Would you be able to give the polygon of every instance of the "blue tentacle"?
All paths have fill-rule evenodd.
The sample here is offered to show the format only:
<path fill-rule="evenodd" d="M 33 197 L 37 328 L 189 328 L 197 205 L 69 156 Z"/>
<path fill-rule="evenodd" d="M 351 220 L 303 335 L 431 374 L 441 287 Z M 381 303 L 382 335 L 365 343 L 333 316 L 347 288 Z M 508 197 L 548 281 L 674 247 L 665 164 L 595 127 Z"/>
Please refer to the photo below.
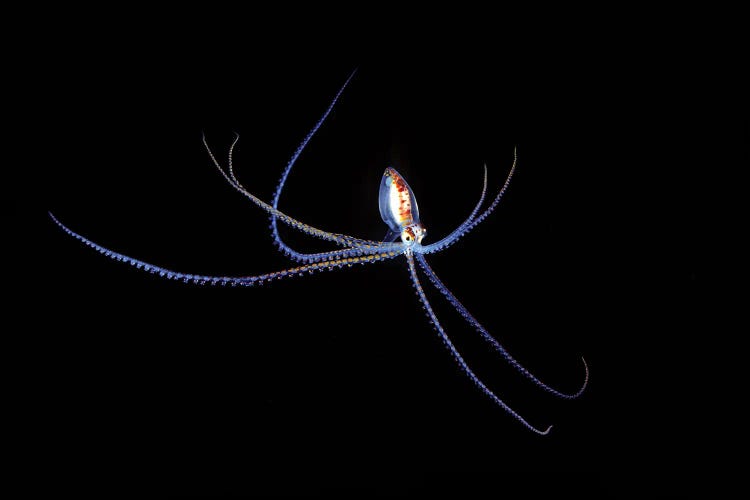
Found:
<path fill-rule="evenodd" d="M 460 233 L 473 221 L 483 202 L 486 196 L 487 188 L 487 169 L 485 163 L 484 167 L 483 184 L 482 192 L 479 200 L 470 214 L 464 222 L 460 225 L 445 238 L 439 241 L 444 241 L 453 238 L 458 238 L 454 236 Z M 420 246 L 414 248 L 414 253 L 424 253 L 424 247 Z"/>
<path fill-rule="evenodd" d="M 402 253 L 405 245 L 401 242 L 394 242 L 381 245 L 368 249 L 361 247 L 353 247 L 330 251 L 317 253 L 312 253 L 300 254 L 305 256 L 304 259 L 294 259 L 300 262 L 309 263 L 327 260 L 334 260 L 351 257 L 355 257 L 380 252 L 391 252 Z"/>
<path fill-rule="evenodd" d="M 451 353 L 455 360 L 463 371 L 479 389 L 514 418 L 530 430 L 538 434 L 544 435 L 548 433 L 553 426 L 550 426 L 544 431 L 538 429 L 530 424 L 519 414 L 498 397 L 474 374 L 449 338 L 440 324 L 426 296 L 418 278 L 412 252 L 408 251 L 404 254 L 406 255 L 411 278 L 419 298 L 422 303 L 431 322 L 437 331 L 445 345 Z"/>
<path fill-rule="evenodd" d="M 331 241 L 345 247 L 355 247 L 362 248 L 368 251 L 375 251 L 382 248 L 381 242 L 370 240 L 365 240 L 342 234 L 324 231 L 299 221 L 283 213 L 257 197 L 232 180 L 232 179 L 221 167 L 207 143 L 205 136 L 201 139 L 214 165 L 229 184 L 235 189 L 242 194 L 259 207 L 288 225 L 309 235 L 317 237 L 321 239 Z"/>
<path fill-rule="evenodd" d="M 236 186 L 244 190 L 248 190 L 245 186 L 241 184 L 237 178 L 234 173 L 233 162 L 233 151 L 235 146 L 239 140 L 239 134 L 235 132 L 235 138 L 231 144 L 228 153 L 228 166 L 227 170 L 232 183 Z M 220 170 L 218 163 L 215 164 Z"/>
<path fill-rule="evenodd" d="M 450 234 L 437 242 L 415 248 L 415 252 L 426 254 L 438 252 L 452 245 L 489 216 L 499 203 L 508 188 L 511 179 L 515 171 L 517 160 L 517 152 L 514 147 L 514 154 L 513 163 L 508 175 L 501 189 L 493 201 L 485 210 L 482 214 L 475 218 L 470 218 L 466 221 Z"/>
<path fill-rule="evenodd" d="M 306 263 L 319 262 L 327 260 L 333 260 L 351 257 L 356 257 L 365 254 L 365 250 L 359 247 L 352 247 L 342 249 L 324 252 L 300 254 L 305 259 L 294 259 Z M 228 174 L 230 183 L 239 189 L 246 191 L 246 188 L 242 185 L 234 174 L 233 165 L 233 150 L 239 139 L 239 134 L 235 134 L 235 138 L 230 146 L 228 153 Z M 402 252 L 403 243 L 393 243 L 385 245 L 378 245 L 378 249 L 385 251 L 393 251 Z M 217 161 L 214 160 L 214 165 L 223 173 L 221 168 Z M 366 240 L 357 240 L 364 243 Z"/>
<path fill-rule="evenodd" d="M 428 264 L 423 255 L 417 254 L 416 259 L 431 282 L 446 298 L 463 317 L 470 324 L 480 333 L 485 340 L 491 344 L 498 353 L 502 355 L 505 360 L 518 371 L 540 388 L 556 396 L 566 399 L 574 399 L 579 397 L 584 391 L 587 385 L 589 377 L 588 367 L 584 358 L 581 358 L 584 365 L 585 375 L 583 383 L 579 390 L 571 394 L 561 392 L 545 384 L 517 361 L 471 314 L 441 281 Z"/>
<path fill-rule="evenodd" d="M 479 200 L 472 211 L 469 216 L 459 228 L 462 226 L 467 225 L 473 220 L 485 199 L 487 190 L 488 182 L 487 166 L 484 163 L 483 168 L 483 186 L 481 195 Z"/>
<path fill-rule="evenodd" d="M 272 199 L 272 205 L 277 210 L 280 197 L 284 186 L 290 172 L 295 163 L 311 139 L 326 120 L 332 110 L 343 92 L 357 71 L 356 68 L 349 76 L 333 98 L 329 105 L 310 131 L 305 137 L 297 148 L 284 169 L 282 173 Z M 270 227 L 274 243 L 284 254 L 295 260 L 302 262 L 311 262 L 316 258 L 316 254 L 311 254 L 298 252 L 287 245 L 280 236 L 277 225 L 277 218 L 271 213 L 270 222 Z"/>
<path fill-rule="evenodd" d="M 124 262 L 144 271 L 156 274 L 163 278 L 201 285 L 212 285 L 251 286 L 269 281 L 325 270 L 332 270 L 355 264 L 362 264 L 391 259 L 399 255 L 399 252 L 372 252 L 358 256 L 317 262 L 293 268 L 254 276 L 236 277 L 199 275 L 177 272 L 148 263 L 108 249 L 98 244 L 73 231 L 63 224 L 50 212 L 49 216 L 65 233 L 100 253 L 116 261 Z"/>

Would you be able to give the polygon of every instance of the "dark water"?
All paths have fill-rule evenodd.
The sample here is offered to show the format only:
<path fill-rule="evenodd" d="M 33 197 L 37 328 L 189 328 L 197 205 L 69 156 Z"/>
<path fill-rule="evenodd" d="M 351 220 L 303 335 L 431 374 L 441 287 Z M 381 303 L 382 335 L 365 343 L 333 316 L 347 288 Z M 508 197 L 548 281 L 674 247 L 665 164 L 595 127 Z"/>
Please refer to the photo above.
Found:
<path fill-rule="evenodd" d="M 717 341 L 731 351 L 714 251 L 724 243 L 710 213 L 726 181 L 723 171 L 703 164 L 710 154 L 734 158 L 733 139 L 705 125 L 713 109 L 675 89 L 685 67 L 633 62 L 621 51 L 601 59 L 585 52 L 536 52 L 529 58 L 506 51 L 475 58 L 415 53 L 357 59 L 312 51 L 294 61 L 270 56 L 257 48 L 170 50 L 168 46 L 132 54 L 126 46 L 102 61 L 80 52 L 48 69 L 57 79 L 37 125 L 45 133 L 29 152 L 44 149 L 46 161 L 29 168 L 42 188 L 43 200 L 10 194 L 11 212 L 39 272 L 24 281 L 31 307 L 11 331 L 24 342 L 17 385 L 26 442 L 22 456 L 61 490 L 134 491 L 177 494 L 300 494 L 410 496 L 435 493 L 527 496 L 572 494 L 598 498 L 680 494 L 721 489 L 733 473 L 717 463 L 732 416 L 710 374 Z M 538 389 L 507 366 L 425 281 L 428 295 L 448 334 L 487 385 L 535 426 L 555 425 L 546 438 L 530 433 L 480 393 L 457 368 L 422 313 L 403 258 L 246 289 L 201 287 L 164 281 L 98 255 L 63 234 L 45 217 L 48 209 L 72 229 L 111 249 L 181 272 L 250 276 L 294 265 L 273 248 L 266 215 L 231 189 L 212 167 L 200 141 L 203 132 L 222 161 L 235 131 L 241 138 L 234 157 L 236 173 L 252 193 L 270 202 L 281 169 L 352 69 L 360 68 L 333 114 L 297 162 L 280 203 L 281 211 L 322 229 L 378 240 L 386 230 L 376 208 L 381 171 L 393 165 L 414 189 L 430 242 L 448 233 L 468 215 L 480 195 L 483 163 L 488 164 L 490 197 L 503 183 L 517 145 L 520 162 L 506 197 L 490 217 L 457 244 L 429 259 L 434 270 L 471 312 L 530 370 L 555 388 L 573 392 L 582 380 L 581 354 L 591 367 L 590 387 L 578 401 L 561 401 Z M 333 247 L 285 228 L 282 235 L 297 248 L 320 252 Z M 729 422 L 716 428 L 715 416 L 727 411 Z M 726 363 L 724 377 L 732 379 L 733 365 Z"/>

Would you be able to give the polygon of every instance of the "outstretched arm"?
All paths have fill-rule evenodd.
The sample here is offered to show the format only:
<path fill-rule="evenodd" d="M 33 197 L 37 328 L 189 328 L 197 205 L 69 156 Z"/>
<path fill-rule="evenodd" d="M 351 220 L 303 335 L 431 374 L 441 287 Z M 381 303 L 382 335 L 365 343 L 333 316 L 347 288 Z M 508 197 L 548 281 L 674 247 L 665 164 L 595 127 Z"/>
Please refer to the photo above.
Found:
<path fill-rule="evenodd" d="M 514 154 L 513 163 L 508 175 L 501 189 L 493 201 L 483 213 L 476 218 L 470 217 L 448 236 L 434 243 L 419 247 L 416 251 L 425 254 L 437 252 L 444 249 L 453 244 L 484 220 L 496 207 L 505 193 L 508 187 L 515 170 L 517 161 L 517 152 L 514 147 Z"/>
<path fill-rule="evenodd" d="M 583 384 L 575 393 L 563 393 L 545 384 L 518 362 L 471 314 L 440 280 L 428 264 L 423 255 L 417 254 L 416 257 L 418 263 L 434 286 L 437 288 L 465 319 L 470 324 L 479 332 L 486 341 L 490 343 L 501 356 L 518 371 L 540 388 L 559 397 L 566 399 L 573 399 L 579 397 L 583 392 L 587 385 L 589 374 L 587 365 L 584 358 L 582 357 L 585 373 Z"/>
<path fill-rule="evenodd" d="M 189 274 L 173 271 L 124 255 L 101 246 L 73 231 L 59 221 L 53 214 L 49 213 L 50 218 L 68 235 L 78 240 L 87 246 L 112 259 L 129 264 L 143 270 L 167 279 L 182 281 L 186 283 L 190 282 L 201 285 L 214 285 L 251 286 L 273 280 L 300 275 L 309 272 L 338 269 L 345 265 L 362 264 L 391 259 L 401 254 L 397 252 L 375 252 L 353 257 L 330 260 L 326 260 L 284 270 L 259 275 L 239 277 L 213 276 Z"/>
<path fill-rule="evenodd" d="M 287 164 L 281 175 L 280 179 L 273 196 L 272 203 L 273 208 L 278 209 L 279 200 L 284 186 L 290 172 L 295 163 L 311 139 L 322 125 L 325 121 L 336 104 L 338 100 L 357 70 L 355 69 L 349 76 L 333 98 L 329 105 L 310 131 L 305 137 L 297 148 Z M 314 261 L 316 254 L 310 254 L 298 252 L 286 244 L 283 240 L 278 230 L 277 221 L 277 217 L 271 213 L 270 222 L 270 226 L 271 232 L 275 245 L 286 255 L 295 260 L 302 262 L 307 262 Z"/>
<path fill-rule="evenodd" d="M 413 256 L 411 252 L 406 253 L 411 278 L 419 298 L 422 303 L 431 322 L 437 331 L 445 345 L 451 353 L 457 363 L 462 370 L 479 389 L 514 418 L 527 428 L 532 431 L 538 434 L 544 435 L 548 433 L 552 426 L 547 427 L 544 431 L 540 430 L 529 423 L 519 414 L 511 408 L 497 396 L 474 374 L 449 338 L 440 324 L 426 296 L 418 278 Z"/>

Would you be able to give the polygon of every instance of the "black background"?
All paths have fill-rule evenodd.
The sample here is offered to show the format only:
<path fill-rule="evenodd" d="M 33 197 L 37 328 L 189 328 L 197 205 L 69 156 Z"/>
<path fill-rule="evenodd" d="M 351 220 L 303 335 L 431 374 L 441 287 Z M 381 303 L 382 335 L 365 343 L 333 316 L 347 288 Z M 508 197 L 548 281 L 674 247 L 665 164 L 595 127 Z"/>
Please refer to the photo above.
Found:
<path fill-rule="evenodd" d="M 734 143 L 747 133 L 727 97 L 697 83 L 708 73 L 726 89 L 736 84 L 729 65 L 700 50 L 701 42 L 671 43 L 650 32 L 656 43 L 637 49 L 628 33 L 569 34 L 541 44 L 532 34 L 494 39 L 495 30 L 471 40 L 448 32 L 431 39 L 397 39 L 386 30 L 376 48 L 356 50 L 357 29 L 342 33 L 327 45 L 306 31 L 289 50 L 280 48 L 286 36 L 241 32 L 220 44 L 196 27 L 162 35 L 162 25 L 114 29 L 106 23 L 45 47 L 32 86 L 41 109 L 31 120 L 24 168 L 35 195 L 8 191 L 10 226 L 22 255 L 36 264 L 22 274 L 23 321 L 14 326 L 22 367 L 16 372 L 23 445 L 19 462 L 46 476 L 28 486 L 109 493 L 123 490 L 168 495 L 423 495 L 441 493 L 484 496 L 566 494 L 587 497 L 669 496 L 726 489 L 734 470 L 721 464 L 722 429 L 732 429 L 734 415 L 710 376 L 713 347 L 736 328 L 724 320 L 718 254 L 724 243 L 715 216 L 727 169 L 742 166 Z M 509 191 L 493 215 L 457 244 L 428 260 L 456 296 L 526 367 L 554 387 L 572 392 L 582 382 L 581 354 L 591 366 L 590 387 L 578 401 L 557 401 L 509 368 L 425 281 L 434 309 L 467 361 L 498 395 L 536 426 L 555 425 L 547 437 L 534 436 L 487 399 L 461 374 L 421 311 L 403 258 L 248 288 L 201 287 L 163 280 L 101 256 L 63 234 L 47 217 L 47 209 L 75 231 L 111 249 L 173 270 L 216 275 L 254 275 L 295 265 L 273 247 L 266 215 L 228 186 L 211 164 L 200 141 L 203 132 L 222 162 L 235 132 L 241 137 L 235 156 L 236 173 L 249 190 L 268 202 L 286 162 L 354 67 L 360 68 L 335 110 L 297 162 L 280 201 L 281 211 L 322 229 L 378 240 L 386 232 L 377 210 L 377 188 L 386 165 L 403 173 L 417 196 L 430 243 L 458 226 L 476 204 L 486 162 L 491 196 L 503 183 L 517 145 L 520 161 Z M 299 250 L 324 251 L 329 245 L 283 229 L 284 238 Z M 721 379 L 732 379 L 733 365 L 726 364 Z M 716 427 L 717 412 L 729 418 Z"/>

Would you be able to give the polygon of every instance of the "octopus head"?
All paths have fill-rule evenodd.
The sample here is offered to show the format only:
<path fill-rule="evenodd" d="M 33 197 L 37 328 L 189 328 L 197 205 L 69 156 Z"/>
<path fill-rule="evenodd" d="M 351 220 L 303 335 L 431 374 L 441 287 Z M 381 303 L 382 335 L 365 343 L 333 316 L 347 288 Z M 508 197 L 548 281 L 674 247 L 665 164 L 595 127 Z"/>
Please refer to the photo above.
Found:
<path fill-rule="evenodd" d="M 421 223 L 417 223 L 404 227 L 401 233 L 401 238 L 404 244 L 408 247 L 410 247 L 417 243 L 421 244 L 422 240 L 426 234 L 426 229 Z"/>

